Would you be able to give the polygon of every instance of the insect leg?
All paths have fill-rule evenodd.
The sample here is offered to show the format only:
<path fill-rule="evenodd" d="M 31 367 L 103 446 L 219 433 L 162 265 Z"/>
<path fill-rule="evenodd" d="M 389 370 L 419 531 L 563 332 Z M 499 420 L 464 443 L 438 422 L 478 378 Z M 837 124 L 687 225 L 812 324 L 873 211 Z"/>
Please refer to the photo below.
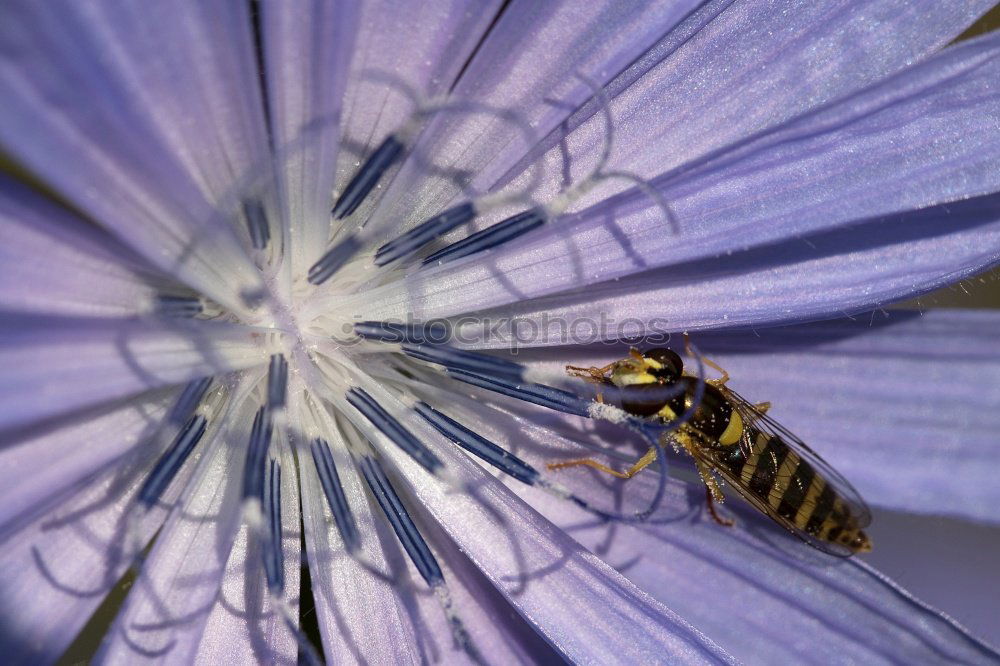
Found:
<path fill-rule="evenodd" d="M 736 520 L 729 518 L 727 519 L 723 518 L 719 515 L 715 506 L 715 502 L 713 498 L 712 489 L 706 485 L 706 502 L 708 511 L 713 520 L 721 526 L 728 527 L 734 526 Z"/>
<path fill-rule="evenodd" d="M 610 372 L 615 364 L 614 362 L 602 367 L 580 367 L 567 365 L 566 370 L 568 375 L 591 381 L 602 383 L 606 374 Z"/>
<path fill-rule="evenodd" d="M 656 460 L 656 448 L 650 448 L 634 465 L 624 472 L 619 472 L 592 459 L 585 459 L 573 460 L 547 464 L 548 470 L 553 470 L 577 466 L 588 466 L 598 470 L 623 479 L 629 479 L 644 469 Z"/>
<path fill-rule="evenodd" d="M 698 472 L 706 487 L 706 500 L 708 510 L 712 518 L 717 524 L 727 527 L 732 527 L 736 522 L 731 519 L 724 519 L 719 515 L 715 506 L 715 501 L 720 503 L 724 500 L 724 496 L 716 480 L 712 475 L 709 467 L 696 457 L 695 461 Z"/>
<path fill-rule="evenodd" d="M 703 356 L 700 356 L 702 362 L 707 366 L 719 372 L 722 376 L 717 379 L 709 379 L 704 382 L 716 387 L 724 386 L 730 380 L 730 376 L 728 372 L 718 364 Z M 691 346 L 689 334 L 684 333 L 685 347 L 685 352 L 690 356 L 696 356 Z"/>

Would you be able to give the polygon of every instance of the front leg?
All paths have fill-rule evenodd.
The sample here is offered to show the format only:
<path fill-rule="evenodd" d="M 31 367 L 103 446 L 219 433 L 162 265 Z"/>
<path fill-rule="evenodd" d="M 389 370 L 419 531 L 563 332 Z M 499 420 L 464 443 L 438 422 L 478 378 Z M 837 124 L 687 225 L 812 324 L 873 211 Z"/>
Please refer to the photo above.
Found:
<path fill-rule="evenodd" d="M 651 447 L 637 462 L 624 472 L 619 472 L 593 459 L 580 459 L 546 464 L 547 469 L 552 470 L 560 469 L 577 466 L 588 466 L 619 478 L 626 479 L 631 478 L 654 462 L 657 458 L 656 449 Z"/>

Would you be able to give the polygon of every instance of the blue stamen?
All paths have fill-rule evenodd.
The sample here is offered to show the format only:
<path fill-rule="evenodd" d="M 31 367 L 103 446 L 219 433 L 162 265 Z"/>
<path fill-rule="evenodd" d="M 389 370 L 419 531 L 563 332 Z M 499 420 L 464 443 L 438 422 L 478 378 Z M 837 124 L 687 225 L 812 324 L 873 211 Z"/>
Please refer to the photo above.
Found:
<path fill-rule="evenodd" d="M 430 587 L 443 583 L 443 573 L 434 556 L 394 490 L 377 460 L 367 456 L 361 459 L 360 467 L 368 485 L 402 545 L 422 577 Z"/>
<path fill-rule="evenodd" d="M 444 322 L 434 321 L 422 324 L 402 324 L 390 322 L 366 321 L 354 325 L 354 332 L 362 338 L 390 343 L 414 342 L 423 343 L 442 343 L 448 340 L 450 336 L 450 329 Z"/>
<path fill-rule="evenodd" d="M 363 415 L 381 432 L 429 472 L 434 473 L 443 466 L 437 456 L 407 430 L 371 397 L 367 392 L 359 388 L 352 388 L 347 394 L 347 401 Z"/>
<path fill-rule="evenodd" d="M 344 266 L 358 251 L 361 247 L 361 243 L 355 235 L 351 235 L 331 248 L 310 268 L 307 278 L 311 284 L 319 285 L 325 282 Z"/>
<path fill-rule="evenodd" d="M 281 515 L 281 467 L 277 460 L 271 458 L 269 479 L 264 498 L 265 515 L 268 527 L 268 533 L 262 548 L 262 554 L 269 593 L 279 597 L 283 591 L 285 583 Z"/>
<path fill-rule="evenodd" d="M 139 503 L 148 508 L 155 504 L 169 485 L 204 434 L 207 426 L 207 419 L 201 415 L 194 415 L 178 433 L 167 453 L 161 457 L 139 491 L 138 496 Z"/>
<path fill-rule="evenodd" d="M 358 172 L 349 183 L 333 208 L 332 215 L 338 219 L 342 219 L 353 213 L 364 200 L 388 169 L 398 160 L 402 153 L 403 145 L 396 137 L 390 134 L 366 161 Z"/>
<path fill-rule="evenodd" d="M 546 220 L 546 213 L 542 210 L 537 208 L 528 210 L 486 228 L 448 246 L 432 254 L 422 261 L 424 265 L 436 263 L 445 263 L 489 249 L 508 242 L 542 225 Z"/>
<path fill-rule="evenodd" d="M 251 199 L 243 202 L 243 211 L 245 216 L 249 234 L 251 239 L 252 247 L 257 250 L 261 250 L 266 247 L 270 239 L 270 230 L 266 214 L 263 205 L 259 200 Z"/>
<path fill-rule="evenodd" d="M 423 402 L 419 402 L 415 407 L 416 412 L 448 439 L 510 476 L 528 485 L 534 485 L 540 473 L 530 465 L 492 442 L 480 436 L 454 420 Z"/>
<path fill-rule="evenodd" d="M 179 425 L 185 422 L 185 421 L 198 405 L 212 382 L 212 376 L 190 381 L 185 387 L 170 413 L 168 420 Z"/>
<path fill-rule="evenodd" d="M 383 245 L 376 251 L 374 263 L 378 266 L 382 266 L 414 253 L 431 241 L 472 220 L 476 213 L 474 203 L 468 202 L 450 208 L 435 216 L 430 218 L 409 231 Z"/>
<path fill-rule="evenodd" d="M 273 427 L 267 409 L 262 406 L 257 412 L 253 422 L 247 454 L 243 486 L 243 499 L 256 498 L 262 502 L 264 498 L 264 480 L 265 470 L 264 465 L 273 432 Z"/>
<path fill-rule="evenodd" d="M 312 457 L 321 482 L 322 487 L 332 512 L 334 520 L 348 553 L 356 552 L 360 546 L 360 538 L 354 518 L 344 492 L 332 455 L 327 442 L 321 438 L 313 439 L 311 446 Z"/>
<path fill-rule="evenodd" d="M 165 295 L 157 295 L 155 307 L 156 312 L 161 315 L 177 318 L 191 318 L 195 317 L 203 312 L 203 306 L 199 297 L 193 296 Z"/>
<path fill-rule="evenodd" d="M 522 365 L 509 360 L 475 352 L 461 350 L 444 346 L 426 345 L 404 343 L 401 350 L 411 357 L 444 366 L 449 369 L 463 370 L 469 372 L 486 374 L 492 376 L 501 376 L 509 378 L 515 381 L 523 381 L 525 369 Z"/>
<path fill-rule="evenodd" d="M 461 370 L 448 370 L 449 375 L 457 380 L 514 398 L 566 413 L 581 416 L 589 416 L 589 409 L 590 401 L 563 390 L 540 384 L 516 381 L 512 381 L 506 378 L 482 375 Z"/>
<path fill-rule="evenodd" d="M 268 407 L 273 410 L 283 408 L 286 403 L 286 399 L 288 375 L 288 365 L 284 356 L 280 354 L 275 354 L 270 357 L 270 361 L 268 379 Z"/>

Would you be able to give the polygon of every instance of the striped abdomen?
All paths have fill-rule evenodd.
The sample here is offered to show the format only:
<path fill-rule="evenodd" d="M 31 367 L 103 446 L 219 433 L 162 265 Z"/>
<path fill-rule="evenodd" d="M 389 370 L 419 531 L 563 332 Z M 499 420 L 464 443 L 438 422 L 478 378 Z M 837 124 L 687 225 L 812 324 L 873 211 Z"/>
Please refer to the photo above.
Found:
<path fill-rule="evenodd" d="M 779 436 L 761 431 L 751 426 L 747 430 L 748 439 L 753 443 L 748 457 L 738 443 L 718 449 L 717 460 L 722 472 L 764 511 L 790 528 L 794 528 L 817 540 L 839 544 L 853 551 L 868 550 L 867 537 L 859 529 L 847 503 L 810 462 L 802 458 Z"/>

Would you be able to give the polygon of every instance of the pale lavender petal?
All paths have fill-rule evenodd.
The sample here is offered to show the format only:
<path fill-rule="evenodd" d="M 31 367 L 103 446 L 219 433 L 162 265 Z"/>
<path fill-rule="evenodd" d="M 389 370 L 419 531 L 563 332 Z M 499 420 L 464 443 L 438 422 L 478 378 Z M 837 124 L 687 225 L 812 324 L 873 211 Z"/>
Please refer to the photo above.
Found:
<path fill-rule="evenodd" d="M 63 494 L 40 515 L 29 506 L 15 521 L 6 520 L 0 540 L 0 596 L 3 606 L 4 627 L 0 631 L 0 644 L 9 663 L 53 663 L 66 649 L 133 562 L 133 546 L 143 547 L 160 527 L 194 470 L 193 463 L 183 467 L 155 505 L 136 521 L 135 500 L 142 479 L 151 470 L 169 440 L 146 441 L 131 454 L 95 474 L 76 489 Z M 104 444 L 112 449 L 131 434 L 127 427 L 121 433 L 107 433 Z M 45 461 L 60 469 L 66 466 L 47 456 Z M 33 483 L 46 483 L 43 477 L 29 476 Z M 63 434 L 86 434 L 77 429 L 70 429 Z"/>
<path fill-rule="evenodd" d="M 989 0 L 947 4 L 932 0 L 841 0 L 805 4 L 791 0 L 714 1 L 707 3 L 607 86 L 617 130 L 609 169 L 626 169 L 647 179 L 792 118 L 801 113 L 854 92 L 922 59 L 950 42 L 994 4 Z M 591 101 L 537 147 L 550 149 L 545 158 L 547 179 L 537 196 L 543 200 L 551 199 L 564 184 L 559 176 L 568 153 L 573 165 L 593 164 L 605 141 L 604 121 L 597 104 Z M 580 203 L 595 202 L 630 185 L 620 180 L 602 184 Z M 510 171 L 515 174 L 537 159 L 537 151 Z"/>
<path fill-rule="evenodd" d="M 547 640 L 569 660 L 605 663 L 632 663 L 669 657 L 672 661 L 698 663 L 733 660 L 674 611 L 652 601 L 640 589 L 632 587 L 598 559 L 582 551 L 568 537 L 545 520 L 447 442 L 436 449 L 454 475 L 476 494 L 457 493 L 428 475 L 425 470 L 391 444 L 380 448 L 383 455 L 400 473 L 413 497 L 417 498 L 469 558 Z M 428 442 L 441 440 L 414 415 L 406 425 Z M 580 633 L 582 625 L 588 628 L 586 635 Z"/>
<path fill-rule="evenodd" d="M 298 643 L 281 616 L 275 612 L 267 591 L 260 542 L 256 535 L 251 536 L 247 525 L 243 524 L 235 538 L 219 591 L 219 596 L 206 621 L 195 658 L 196 663 L 214 664 L 229 663 L 235 664 L 270 663 L 296 664 L 299 648 Z M 294 616 L 298 617 L 301 564 L 301 539 L 295 462 L 286 444 L 271 457 L 279 460 L 281 467 L 281 511 L 285 584 L 284 598 Z"/>
<path fill-rule="evenodd" d="M 421 587 L 423 583 L 401 550 L 387 522 L 371 502 L 344 442 L 330 421 L 312 430 L 313 418 L 301 412 L 301 426 L 328 441 L 344 491 L 361 535 L 362 553 L 367 565 L 398 577 L 395 582 L 381 578 L 347 554 L 308 452 L 299 454 L 304 467 L 301 479 L 303 518 L 313 595 L 325 652 L 329 658 L 350 663 L 465 661 L 466 655 L 453 644 L 447 622 L 438 601 Z M 447 535 L 429 519 L 421 525 L 421 532 L 430 543 L 445 576 L 453 601 L 479 652 L 497 663 L 528 663 L 542 656 L 550 660 L 556 655 L 457 548 Z"/>
<path fill-rule="evenodd" d="M 8 535 L 27 519 L 35 516 L 91 480 L 93 476 L 119 465 L 128 466 L 127 455 L 139 453 L 157 430 L 176 391 L 160 392 L 126 404 L 112 407 L 69 424 L 46 424 L 43 430 L 21 438 L 6 438 L 0 452 L 0 539 Z"/>
<path fill-rule="evenodd" d="M 395 585 L 375 576 L 352 560 L 343 550 L 328 510 L 325 523 L 314 529 L 307 524 L 306 536 L 316 609 L 326 654 L 346 663 L 433 662 L 464 663 L 468 658 L 452 641 L 448 624 L 437 600 L 420 588 L 422 582 L 399 548 L 381 516 L 371 514 L 367 499 L 362 491 L 351 504 L 360 523 L 375 521 L 370 537 L 369 544 L 386 548 L 385 558 L 368 556 L 383 571 L 411 571 Z M 476 648 L 490 657 L 491 663 L 527 663 L 557 660 L 558 656 L 512 608 L 481 573 L 430 520 L 420 528 L 423 536 L 429 540 L 441 567 L 456 609 Z M 325 502 L 315 480 L 310 499 L 314 503 L 315 515 L 321 517 Z"/>
<path fill-rule="evenodd" d="M 6 177 L 0 177 L 0 234 L 4 238 L 0 248 L 0 310 L 83 316 L 128 316 L 149 308 L 155 295 L 154 286 L 141 280 L 136 273 L 137 258 L 116 244 L 112 238 Z"/>
<path fill-rule="evenodd" d="M 199 322 L 152 323 L 134 320 L 51 318 L 7 315 L 0 318 L 0 364 L 4 369 L 0 382 L 0 429 L 24 426 L 38 420 L 90 407 L 152 389 L 265 363 L 269 352 L 261 345 L 260 330 L 242 326 Z"/>
<path fill-rule="evenodd" d="M 197 650 L 211 612 L 215 605 L 240 524 L 242 469 L 250 433 L 250 423 L 257 405 L 236 395 L 220 419 L 221 431 L 200 443 L 204 449 L 197 461 L 193 476 L 164 525 L 97 657 L 104 662 L 128 663 L 144 658 L 168 659 L 180 663 L 190 662 Z"/>
<path fill-rule="evenodd" d="M 438 0 L 414 3 L 399 3 L 378 0 L 361 5 L 358 29 L 348 82 L 343 101 L 342 150 L 338 156 L 336 193 L 340 193 L 363 161 L 387 135 L 401 129 L 416 110 L 415 104 L 423 104 L 448 92 L 480 42 L 502 4 L 499 0 L 485 0 L 472 7 L 462 0 Z M 368 200 L 355 215 L 363 221 L 373 208 L 375 200 Z M 411 92 L 421 98 L 411 100 L 407 95 Z"/>
<path fill-rule="evenodd" d="M 549 133 L 594 93 L 588 82 L 602 85 L 634 61 L 696 6 L 695 0 L 675 0 L 657 3 L 626 3 L 607 1 L 584 3 L 538 3 L 530 1 L 511 2 L 481 45 L 451 93 L 456 101 L 516 109 L 521 122 L 529 124 L 535 137 Z M 529 149 L 523 128 L 490 114 L 466 114 L 444 113 L 437 118 L 416 150 L 432 161 L 431 169 L 419 160 L 411 160 L 399 175 L 376 215 L 401 222 L 418 222 L 438 212 L 467 187 L 484 191 Z"/>
<path fill-rule="evenodd" d="M 561 663 L 566 659 L 557 646 L 549 643 L 543 631 L 528 617 L 522 616 L 495 584 L 430 515 L 424 512 L 421 528 L 423 534 L 431 543 L 443 573 L 459 617 L 468 631 L 476 649 L 492 663 L 505 664 L 544 664 Z M 467 655 L 459 653 L 448 636 L 449 629 L 439 608 L 432 608 L 428 613 L 428 629 L 438 638 L 443 653 L 450 647 L 449 661 L 469 661 Z M 420 509 L 419 500 L 412 498 L 412 506 Z"/>
<path fill-rule="evenodd" d="M 546 295 L 659 267 L 673 267 L 652 281 L 658 285 L 693 280 L 698 273 L 726 276 L 759 268 L 789 269 L 838 250 L 845 254 L 858 246 L 880 252 L 898 220 L 884 217 L 936 204 L 986 194 L 1000 189 L 1000 178 L 991 165 L 1000 155 L 1000 145 L 985 128 L 1000 109 L 1000 98 L 995 94 L 1000 38 L 990 37 L 956 47 L 865 92 L 794 121 L 774 131 L 674 175 L 667 173 L 657 187 L 670 203 L 683 232 L 674 235 L 661 210 L 642 193 L 601 204 L 579 216 L 567 216 L 520 244 L 409 276 L 404 286 L 417 317 L 447 316 Z M 923 241 L 931 221 L 941 235 L 950 232 L 968 254 L 949 254 L 951 270 L 976 268 L 1000 254 L 1000 246 L 967 227 L 991 221 L 992 201 L 985 205 L 985 220 L 962 218 L 984 212 L 969 204 L 940 210 L 947 218 L 929 220 L 926 213 L 892 236 L 898 251 L 906 240 Z M 774 301 L 772 319 L 791 306 L 801 314 L 803 304 Z M 938 270 L 911 282 L 955 278 Z M 841 269 L 833 278 L 854 283 L 860 277 Z M 399 286 L 383 289 L 389 298 L 401 299 Z M 837 308 L 850 310 L 874 302 L 873 298 L 855 305 Z M 970 249 L 968 239 L 974 233 L 980 240 Z M 869 281 L 885 289 L 887 278 Z M 365 318 L 386 318 L 381 312 Z"/>
<path fill-rule="evenodd" d="M 96 49 L 84 55 L 92 59 L 102 55 L 106 85 L 113 86 L 119 94 L 128 94 L 128 104 L 142 115 L 144 125 L 150 126 L 169 152 L 167 156 L 151 154 L 150 158 L 175 158 L 211 202 L 221 202 L 232 196 L 231 189 L 254 169 L 261 169 L 269 153 L 249 6 L 242 3 L 199 3 L 161 6 L 135 2 L 103 2 L 78 7 L 79 12 L 57 11 L 61 29 L 78 31 L 77 39 Z M 49 66 L 78 54 L 73 43 L 47 53 Z M 77 94 L 86 94 L 78 87 Z"/>
<path fill-rule="evenodd" d="M 848 228 L 803 239 L 794 239 L 746 252 L 660 269 L 578 290 L 487 311 L 481 315 L 492 324 L 499 323 L 479 345 L 497 347 L 559 344 L 559 335 L 536 335 L 557 321 L 575 326 L 584 342 L 673 331 L 786 323 L 829 318 L 859 312 L 868 312 L 883 305 L 930 291 L 982 272 L 1000 261 L 1000 196 L 989 196 L 874 220 L 865 226 Z M 463 327 L 462 339 L 476 341 L 484 338 L 484 326 L 473 319 Z"/>
<path fill-rule="evenodd" d="M 197 3 L 180 6 L 106 2 L 59 6 L 29 2 L 8 3 L 0 32 L 0 93 L 7 102 L 0 109 L 0 143 L 11 156 L 23 162 L 32 172 L 154 264 L 236 311 L 247 311 L 239 292 L 259 285 L 260 279 L 232 229 L 240 192 L 230 189 L 250 165 L 260 168 L 266 145 L 246 6 L 238 3 Z"/>
<path fill-rule="evenodd" d="M 301 483 L 302 508 L 313 598 L 324 649 L 327 655 L 338 655 L 346 662 L 385 663 L 391 661 L 419 662 L 423 642 L 418 615 L 405 604 L 403 592 L 367 571 L 346 553 L 320 486 L 315 469 L 306 454 L 301 455 L 304 462 Z M 391 571 L 378 546 L 381 540 L 378 518 L 372 512 L 362 485 L 344 448 L 336 447 L 332 451 L 339 464 L 337 468 L 363 540 L 367 557 L 383 571 Z M 379 635 L 377 640 L 365 639 L 372 634 Z M 387 534 L 385 543 L 391 543 L 392 535 Z M 397 567 L 402 564 L 397 558 L 392 564 Z"/>
<path fill-rule="evenodd" d="M 323 251 L 330 233 L 330 208 L 337 152 L 339 147 L 342 101 L 357 28 L 358 6 L 354 3 L 336 3 L 325 0 L 305 3 L 265 2 L 260 5 L 264 61 L 271 126 L 274 134 L 275 152 L 282 196 L 282 229 L 288 229 L 293 274 L 302 274 Z"/>
<path fill-rule="evenodd" d="M 531 503 L 663 603 L 672 607 L 727 650 L 760 663 L 989 664 L 1000 658 L 996 651 L 970 635 L 948 617 L 918 601 L 856 557 L 845 561 L 822 554 L 794 541 L 764 517 L 737 500 L 726 504 L 725 510 L 737 517 L 738 525 L 730 530 L 717 525 L 702 511 L 704 492 L 673 481 L 668 501 L 678 508 L 676 520 L 644 525 L 601 525 L 593 517 L 553 498 L 532 496 Z M 688 506 L 696 507 L 693 513 L 683 510 Z"/>

